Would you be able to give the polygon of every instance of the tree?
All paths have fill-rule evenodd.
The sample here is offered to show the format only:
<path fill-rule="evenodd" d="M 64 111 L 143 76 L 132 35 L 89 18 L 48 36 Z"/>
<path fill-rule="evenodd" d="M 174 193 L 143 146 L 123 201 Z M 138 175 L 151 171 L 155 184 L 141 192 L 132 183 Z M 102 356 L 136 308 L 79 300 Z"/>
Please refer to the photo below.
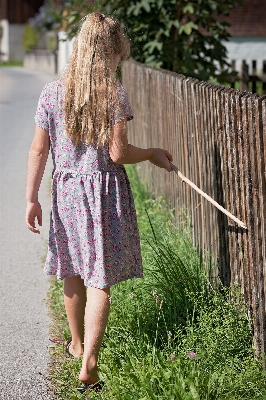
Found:
<path fill-rule="evenodd" d="M 85 0 L 72 0 L 65 5 L 68 10 L 67 15 L 66 29 L 70 37 L 76 33 L 78 26 L 77 22 L 80 16 L 97 9 L 107 14 L 113 15 L 126 27 L 132 43 L 133 53 L 133 58 L 154 67 L 163 68 L 206 81 L 213 77 L 219 82 L 224 83 L 232 78 L 226 56 L 226 49 L 222 42 L 228 40 L 229 36 L 227 29 L 229 24 L 223 21 L 223 16 L 227 16 L 235 5 L 242 2 L 239 0 L 157 0 L 141 0 L 137 1 L 115 0 L 108 0 L 94 1 L 93 5 L 89 5 Z"/>
<path fill-rule="evenodd" d="M 63 6 L 57 5 L 57 2 L 54 0 L 45 0 L 43 4 L 39 9 L 38 13 L 36 13 L 34 17 L 29 19 L 29 23 L 32 28 L 40 32 L 55 31 L 59 29 L 61 25 L 62 19 L 62 10 Z"/>

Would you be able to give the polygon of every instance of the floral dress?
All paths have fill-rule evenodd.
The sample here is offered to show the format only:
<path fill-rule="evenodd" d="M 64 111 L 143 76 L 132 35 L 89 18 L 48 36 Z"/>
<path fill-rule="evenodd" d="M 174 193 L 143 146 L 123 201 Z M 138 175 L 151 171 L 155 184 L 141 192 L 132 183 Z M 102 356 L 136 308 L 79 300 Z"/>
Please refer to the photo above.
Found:
<path fill-rule="evenodd" d="M 53 168 L 51 191 L 51 209 L 48 252 L 44 270 L 47 275 L 56 275 L 58 279 L 73 276 L 81 276 L 85 285 L 100 288 L 105 288 L 127 279 L 143 276 L 139 236 L 135 208 L 131 190 L 124 166 L 113 162 L 109 154 L 108 146 L 98 146 L 94 144 L 82 144 L 76 149 L 70 139 L 65 134 L 62 108 L 65 87 L 62 81 L 58 80 L 46 85 L 41 92 L 35 118 L 36 124 L 49 132 L 51 149 L 54 169 Z M 126 117 L 129 121 L 133 116 L 125 89 L 119 85 L 118 92 L 121 107 L 115 111 L 114 124 Z"/>

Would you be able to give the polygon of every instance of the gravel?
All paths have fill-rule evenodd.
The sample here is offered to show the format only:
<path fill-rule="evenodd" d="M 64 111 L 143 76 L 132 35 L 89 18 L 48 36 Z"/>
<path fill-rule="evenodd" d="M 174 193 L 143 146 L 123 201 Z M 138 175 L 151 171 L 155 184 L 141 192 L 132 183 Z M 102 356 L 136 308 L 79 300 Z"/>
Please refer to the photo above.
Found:
<path fill-rule="evenodd" d="M 53 80 L 53 76 L 25 70 L 17 67 L 9 68 L 3 66 L 0 70 L 1 89 L 0 94 L 0 174 L 1 214 L 0 237 L 1 245 L 0 306 L 0 352 L 1 356 L 0 369 L 0 399 L 9 400 L 23 399 L 28 400 L 54 399 L 49 384 L 47 369 L 50 361 L 49 350 L 49 327 L 50 321 L 46 302 L 46 298 L 49 282 L 42 269 L 46 252 L 46 245 L 48 237 L 50 205 L 49 192 L 49 180 L 53 166 L 49 157 L 39 196 L 43 211 L 43 225 L 40 236 L 27 230 L 24 220 L 25 210 L 25 189 L 27 158 L 34 131 L 34 117 L 38 99 L 42 88 L 46 82 Z"/>

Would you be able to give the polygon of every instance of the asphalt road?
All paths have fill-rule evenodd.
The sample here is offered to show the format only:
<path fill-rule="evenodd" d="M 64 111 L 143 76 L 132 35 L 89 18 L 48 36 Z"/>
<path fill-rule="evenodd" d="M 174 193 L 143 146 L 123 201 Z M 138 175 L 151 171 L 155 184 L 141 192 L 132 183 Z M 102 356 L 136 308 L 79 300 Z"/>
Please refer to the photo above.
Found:
<path fill-rule="evenodd" d="M 53 80 L 52 76 L 17 68 L 1 67 L 0 73 L 0 222 L 1 266 L 0 279 L 0 399 L 9 400 L 23 399 L 27 400 L 52 399 L 47 376 L 47 370 L 49 359 L 49 320 L 46 299 L 49 282 L 42 269 L 46 252 L 46 243 L 48 236 L 50 205 L 49 192 L 49 179 L 51 175 L 52 167 L 50 157 L 47 165 L 40 192 L 40 200 L 43 210 L 43 225 L 40 236 L 27 230 L 24 220 L 25 210 L 25 189 L 27 158 L 34 130 L 34 117 L 38 99 L 42 88 L 46 82 Z"/>

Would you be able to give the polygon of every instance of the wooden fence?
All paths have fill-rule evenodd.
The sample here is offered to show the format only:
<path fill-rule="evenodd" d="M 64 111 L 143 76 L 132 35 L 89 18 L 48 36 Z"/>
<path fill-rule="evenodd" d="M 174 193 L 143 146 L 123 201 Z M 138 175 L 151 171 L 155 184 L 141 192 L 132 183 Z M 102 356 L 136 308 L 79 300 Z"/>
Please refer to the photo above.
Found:
<path fill-rule="evenodd" d="M 231 88 L 235 88 L 235 84 L 238 80 L 240 83 L 240 91 L 249 91 L 249 83 L 251 83 L 251 87 L 252 93 L 257 93 L 257 92 L 265 94 L 266 92 L 266 60 L 263 61 L 262 66 L 262 71 L 258 70 L 257 61 L 255 60 L 252 61 L 252 67 L 250 75 L 249 67 L 245 60 L 242 60 L 239 76 L 234 79 L 231 84 Z M 231 64 L 232 70 L 235 70 L 236 61 L 232 60 Z"/>
<path fill-rule="evenodd" d="M 217 201 L 221 205 L 245 223 L 248 232 L 239 227 L 179 179 L 176 175 L 154 167 L 148 161 L 139 165 L 140 177 L 147 182 L 148 186 L 156 195 L 161 194 L 166 195 L 175 211 L 177 221 L 183 222 L 184 215 L 181 211 L 185 208 L 189 211 L 192 232 L 195 243 L 212 255 L 217 264 L 217 270 L 224 284 L 239 283 L 249 304 L 254 322 L 254 334 L 258 351 L 266 352 L 266 316 L 265 311 L 266 269 L 266 178 L 265 174 L 266 156 L 266 97 L 225 88 L 163 70 L 154 69 L 133 61 L 126 61 L 122 66 L 123 85 L 127 89 L 134 112 L 134 119 L 129 124 L 129 139 L 132 144 L 142 147 L 160 147 L 168 149 L 173 154 L 173 162 L 184 175 Z"/>

